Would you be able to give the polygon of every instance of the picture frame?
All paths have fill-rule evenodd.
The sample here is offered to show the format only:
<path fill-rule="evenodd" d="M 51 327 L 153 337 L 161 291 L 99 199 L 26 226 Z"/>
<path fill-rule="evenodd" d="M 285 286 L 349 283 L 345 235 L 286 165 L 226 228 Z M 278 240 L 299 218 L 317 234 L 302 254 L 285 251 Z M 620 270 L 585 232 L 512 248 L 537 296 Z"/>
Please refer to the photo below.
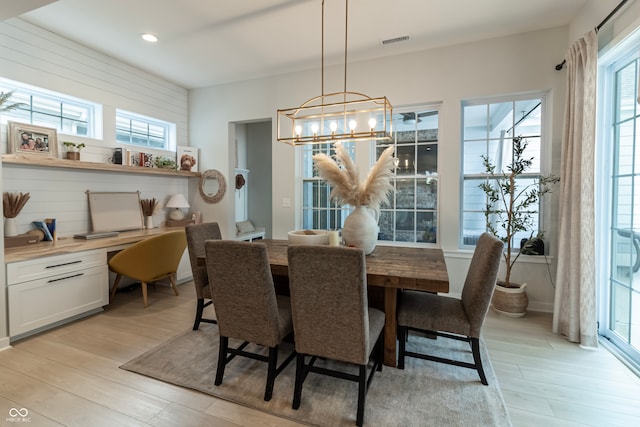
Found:
<path fill-rule="evenodd" d="M 9 130 L 8 135 L 9 138 L 8 143 L 8 153 L 20 154 L 32 156 L 40 156 L 58 158 L 58 150 L 57 133 L 56 129 L 29 124 L 8 121 Z"/>
<path fill-rule="evenodd" d="M 183 171 L 194 172 L 198 172 L 199 162 L 199 149 L 197 148 L 186 146 L 178 146 L 176 154 L 176 161 L 178 170 Z"/>

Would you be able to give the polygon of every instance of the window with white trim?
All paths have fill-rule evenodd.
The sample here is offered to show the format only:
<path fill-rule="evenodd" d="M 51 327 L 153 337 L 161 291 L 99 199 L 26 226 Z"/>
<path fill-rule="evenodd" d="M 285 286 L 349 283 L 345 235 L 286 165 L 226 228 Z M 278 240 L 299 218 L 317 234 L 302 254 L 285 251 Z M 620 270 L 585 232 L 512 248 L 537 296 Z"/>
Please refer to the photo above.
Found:
<path fill-rule="evenodd" d="M 431 243 L 438 243 L 438 153 L 439 109 L 432 107 L 422 107 L 409 109 L 395 109 L 393 118 L 396 167 L 392 182 L 395 190 L 388 203 L 382 205 L 380 210 L 379 227 L 379 240 L 398 242 Z M 378 142 L 376 146 L 376 160 L 389 145 L 389 142 Z"/>
<path fill-rule="evenodd" d="M 318 176 L 317 171 L 314 167 L 312 156 L 318 153 L 324 153 L 330 156 L 335 156 L 334 144 L 315 144 L 302 146 L 302 225 L 304 229 L 342 229 L 344 221 L 350 212 L 349 205 L 337 205 L 329 196 L 331 191 L 331 187 L 328 183 Z M 342 144 L 351 157 L 354 158 L 355 147 L 353 142 L 346 142 Z"/>
<path fill-rule="evenodd" d="M 522 187 L 535 183 L 542 176 L 541 167 L 545 110 L 546 101 L 544 94 L 530 96 L 518 96 L 462 102 L 462 122 L 463 130 L 462 141 L 463 177 L 460 247 L 473 247 L 481 234 L 487 230 L 485 217 L 483 212 L 487 202 L 485 192 L 479 187 L 489 176 L 484 167 L 482 156 L 487 156 L 491 163 L 496 166 L 496 173 L 506 172 L 506 165 L 511 163 L 513 137 L 521 137 L 528 143 L 523 158 L 533 158 L 532 166 L 518 178 Z M 530 212 L 534 214 L 534 229 L 542 231 L 540 203 L 530 207 Z M 530 237 L 531 231 L 517 233 L 511 245 L 519 248 L 521 239 Z"/>
<path fill-rule="evenodd" d="M 132 145 L 139 147 L 152 148 L 176 151 L 176 128 L 175 124 L 168 122 L 121 110 L 116 110 L 116 141 L 120 143 Z"/>
<path fill-rule="evenodd" d="M 101 119 L 101 105 L 63 94 L 35 87 L 6 79 L 0 79 L 0 92 L 14 92 L 7 103 L 19 103 L 18 108 L 3 112 L 3 121 L 13 121 L 54 128 L 60 133 L 92 138 L 100 137 L 98 130 L 102 125 L 97 121 Z"/>

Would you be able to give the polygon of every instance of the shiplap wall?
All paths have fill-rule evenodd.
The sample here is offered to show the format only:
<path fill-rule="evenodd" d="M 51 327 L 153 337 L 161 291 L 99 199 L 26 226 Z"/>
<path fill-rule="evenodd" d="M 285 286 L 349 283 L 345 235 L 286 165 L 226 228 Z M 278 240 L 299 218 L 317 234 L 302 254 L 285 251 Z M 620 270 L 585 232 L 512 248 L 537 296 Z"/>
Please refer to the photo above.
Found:
<path fill-rule="evenodd" d="M 58 235 L 62 237 L 89 231 L 90 222 L 86 190 L 101 192 L 110 191 L 140 191 L 140 198 L 156 198 L 164 205 L 168 200 L 169 195 L 176 193 L 187 194 L 187 185 L 189 178 L 175 178 L 170 176 L 92 171 L 78 171 L 74 169 L 57 169 L 37 167 L 28 167 L 4 164 L 3 169 L 3 191 L 22 192 L 30 192 L 30 199 L 16 219 L 19 234 L 32 229 L 31 221 L 49 218 L 56 218 Z M 167 212 L 163 209 L 157 209 L 153 218 L 154 225 L 158 226 L 165 220 Z"/>
<path fill-rule="evenodd" d="M 0 76 L 50 90 L 67 94 L 103 105 L 103 134 L 94 140 L 60 135 L 57 139 L 83 142 L 88 146 L 81 153 L 82 161 L 107 162 L 115 147 L 122 146 L 115 143 L 115 112 L 117 108 L 176 123 L 178 145 L 188 145 L 188 102 L 187 90 L 145 71 L 138 69 L 16 18 L 0 22 Z M 31 221 L 52 217 L 56 218 L 60 237 L 90 230 L 86 191 L 140 191 L 142 198 L 155 198 L 166 202 L 171 194 L 180 192 L 188 196 L 190 178 L 177 178 L 151 175 L 2 165 L 2 191 L 30 192 L 31 198 L 17 220 L 19 234 L 31 229 Z M 7 153 L 7 126 L 3 123 L 0 129 L 1 153 Z M 159 210 L 154 217 L 154 225 L 165 220 L 166 212 Z M 156 150 L 139 150 L 158 155 L 175 155 L 175 153 Z"/>

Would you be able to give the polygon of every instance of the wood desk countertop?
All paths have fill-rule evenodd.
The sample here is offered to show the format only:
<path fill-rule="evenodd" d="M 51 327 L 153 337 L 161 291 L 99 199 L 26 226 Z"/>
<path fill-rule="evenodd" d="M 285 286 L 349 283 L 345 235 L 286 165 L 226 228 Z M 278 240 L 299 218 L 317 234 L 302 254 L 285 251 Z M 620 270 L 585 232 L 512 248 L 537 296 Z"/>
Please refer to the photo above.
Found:
<path fill-rule="evenodd" d="M 174 227 L 170 228 L 162 227 L 149 229 L 128 231 L 119 232 L 117 236 L 86 240 L 82 239 L 75 239 L 71 236 L 54 241 L 41 242 L 33 244 L 5 249 L 4 256 L 4 262 L 9 263 L 49 256 L 80 252 L 89 250 L 116 247 L 131 244 L 151 236 L 165 233 L 170 231 L 183 230 L 185 227 Z"/>
<path fill-rule="evenodd" d="M 449 279 L 443 252 L 439 249 L 391 246 L 384 246 L 378 245 L 372 253 L 366 256 L 367 282 L 369 286 L 384 287 L 385 335 L 385 365 L 396 366 L 396 325 L 397 294 L 398 289 L 413 289 L 436 293 L 441 292 L 446 294 L 449 290 Z M 268 239 L 255 242 L 267 244 L 272 274 L 288 276 L 288 269 L 287 248 L 289 244 L 287 240 L 276 240 Z M 200 262 L 204 262 L 203 256 Z"/>

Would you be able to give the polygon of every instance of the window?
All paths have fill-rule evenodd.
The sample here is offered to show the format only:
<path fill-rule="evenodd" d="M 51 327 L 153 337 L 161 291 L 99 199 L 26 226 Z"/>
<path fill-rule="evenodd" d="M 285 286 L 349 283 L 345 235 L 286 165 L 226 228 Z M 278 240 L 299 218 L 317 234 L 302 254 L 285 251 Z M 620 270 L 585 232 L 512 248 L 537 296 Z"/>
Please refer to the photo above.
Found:
<path fill-rule="evenodd" d="M 397 168 L 392 182 L 395 190 L 388 203 L 381 206 L 379 224 L 380 229 L 379 240 L 402 242 L 437 243 L 437 197 L 438 177 L 437 173 L 438 133 L 439 114 L 437 109 L 430 108 L 408 110 L 394 114 L 394 142 L 396 149 Z M 302 223 L 304 229 L 341 229 L 352 207 L 336 205 L 330 198 L 331 186 L 318 176 L 313 166 L 312 155 L 322 152 L 334 156 L 333 144 L 319 144 L 302 146 Z M 376 156 L 372 160 L 372 164 L 388 146 L 389 142 L 376 144 L 375 148 Z M 355 146 L 353 142 L 342 144 L 354 159 Z"/>
<path fill-rule="evenodd" d="M 601 115 L 598 121 L 599 132 L 598 169 L 599 178 L 596 182 L 596 205 L 600 228 L 596 228 L 596 241 L 602 242 L 596 268 L 598 275 L 599 331 L 635 369 L 640 369 L 640 106 L 639 102 L 640 54 L 637 48 L 640 38 L 640 29 L 615 46 L 601 58 L 600 67 L 599 108 Z"/>
<path fill-rule="evenodd" d="M 339 206 L 333 201 L 329 197 L 331 189 L 328 183 L 318 176 L 313 164 L 312 158 L 315 153 L 324 153 L 331 156 L 335 154 L 333 148 L 333 144 L 318 144 L 316 145 L 304 145 L 302 148 L 302 175 L 303 179 L 302 214 L 302 223 L 304 229 L 338 229 L 342 228 L 344 221 L 350 212 L 349 206 Z M 347 142 L 342 145 L 348 152 L 353 159 L 354 156 L 354 142 Z"/>
<path fill-rule="evenodd" d="M 7 119 L 56 129 L 61 133 L 93 138 L 98 137 L 97 129 L 101 128 L 96 121 L 101 109 L 100 105 L 69 96 L 0 78 L 0 92 L 14 92 L 9 102 L 21 104 L 19 108 L 3 113 L 3 117 Z"/>
<path fill-rule="evenodd" d="M 175 141 L 176 137 L 176 125 L 171 123 L 120 110 L 116 110 L 116 141 L 122 143 L 142 147 L 170 150 L 175 151 L 176 147 Z"/>
<path fill-rule="evenodd" d="M 438 154 L 439 111 L 433 107 L 407 110 L 395 113 L 393 118 L 395 153 L 397 166 L 392 180 L 395 191 L 387 204 L 381 206 L 379 222 L 380 231 L 379 240 L 402 242 L 437 243 Z M 376 160 L 389 143 L 381 142 L 376 145 Z"/>
<path fill-rule="evenodd" d="M 485 193 L 478 186 L 489 176 L 484 169 L 482 156 L 487 156 L 492 164 L 496 165 L 496 173 L 507 170 L 505 165 L 511 163 L 512 141 L 514 136 L 519 136 L 528 142 L 524 157 L 534 159 L 528 171 L 519 178 L 523 186 L 532 183 L 541 176 L 541 155 L 543 144 L 543 137 L 545 101 L 544 95 L 534 97 L 516 98 L 471 102 L 463 102 L 462 108 L 463 134 L 463 170 L 461 246 L 474 246 L 478 238 L 487 229 L 483 210 L 486 205 Z M 534 222 L 534 228 L 540 229 L 540 205 L 531 207 L 531 212 L 538 214 Z M 512 244 L 519 248 L 520 239 L 529 237 L 531 232 L 523 232 L 516 235 Z"/>

